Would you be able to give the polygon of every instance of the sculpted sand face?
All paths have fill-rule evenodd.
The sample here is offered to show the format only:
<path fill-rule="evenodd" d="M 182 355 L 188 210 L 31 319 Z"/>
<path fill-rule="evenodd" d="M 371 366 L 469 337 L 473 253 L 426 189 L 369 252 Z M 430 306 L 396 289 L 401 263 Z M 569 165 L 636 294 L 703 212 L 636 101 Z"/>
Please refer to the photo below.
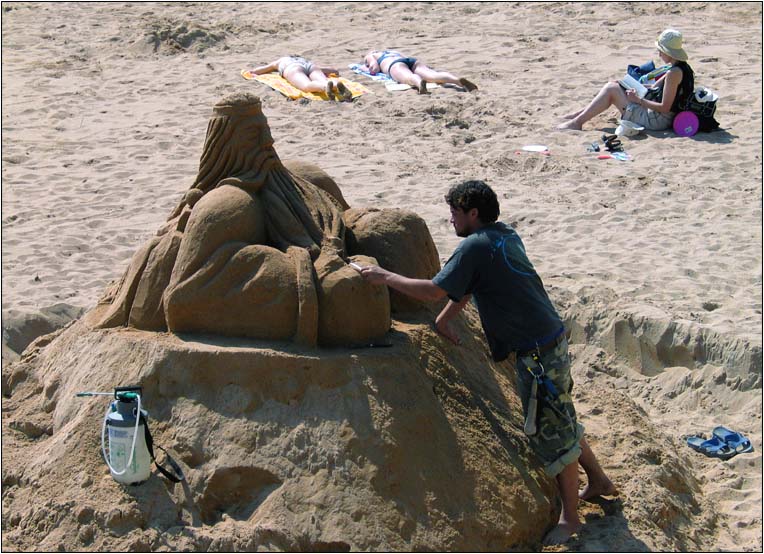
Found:
<path fill-rule="evenodd" d="M 378 263 L 366 253 L 389 260 L 400 256 L 404 271 L 412 276 L 431 277 L 438 269 L 438 257 L 427 227 L 418 217 L 389 210 L 374 211 L 374 234 L 384 247 L 364 239 L 369 218 L 355 210 L 347 220 L 359 230 L 352 238 L 353 252 L 348 252 L 343 211 L 347 206 L 336 183 L 313 165 L 294 163 L 295 173 L 284 165 L 273 148 L 273 140 L 258 97 L 247 94 L 235 94 L 216 103 L 208 128 L 197 177 L 162 229 L 135 254 L 120 284 L 110 289 L 87 320 L 100 328 L 127 325 L 140 329 L 206 333 L 279 340 L 292 340 L 307 345 L 334 345 L 366 343 L 384 335 L 390 327 L 390 301 L 386 287 L 368 285 L 347 263 Z M 407 233 L 401 236 L 398 222 L 405 220 Z M 411 244 L 423 245 L 418 253 L 408 251 Z M 297 174 L 302 171 L 313 183 Z"/>

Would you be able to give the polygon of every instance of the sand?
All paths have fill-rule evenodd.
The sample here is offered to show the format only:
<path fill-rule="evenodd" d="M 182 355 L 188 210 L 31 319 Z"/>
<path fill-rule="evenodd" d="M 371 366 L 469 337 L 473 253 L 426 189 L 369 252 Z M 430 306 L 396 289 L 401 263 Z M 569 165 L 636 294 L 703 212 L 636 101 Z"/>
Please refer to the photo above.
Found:
<path fill-rule="evenodd" d="M 279 156 L 314 162 L 335 178 L 349 204 L 413 209 L 427 222 L 443 262 L 457 244 L 442 197 L 449 185 L 465 179 L 485 179 L 500 195 L 503 221 L 516 226 L 537 269 L 574 332 L 574 372 L 580 416 L 604 467 L 627 494 L 615 512 L 582 506 L 591 524 L 566 549 L 661 549 L 638 485 L 644 460 L 630 455 L 629 441 L 611 440 L 614 425 L 637 425 L 618 410 L 619 391 L 648 415 L 655 432 L 670 437 L 684 468 L 718 507 L 715 525 L 693 529 L 709 550 L 761 550 L 761 440 L 762 230 L 761 5 L 753 3 L 571 4 L 509 3 L 461 4 L 305 3 L 286 4 L 4 3 L 2 17 L 2 306 L 6 323 L 8 311 L 35 312 L 60 303 L 90 309 L 109 282 L 120 277 L 133 253 L 164 221 L 194 178 L 212 104 L 229 93 L 244 90 L 260 94 Z M 683 139 L 670 132 L 653 132 L 623 140 L 632 161 L 599 160 L 585 148 L 618 125 L 615 109 L 598 116 L 580 132 L 554 131 L 563 114 L 582 108 L 607 80 L 622 76 L 627 64 L 655 59 L 654 38 L 669 25 L 682 30 L 697 82 L 718 92 L 721 131 Z M 387 92 L 382 85 L 342 71 L 374 91 L 350 103 L 291 101 L 258 83 L 241 79 L 240 71 L 293 52 L 342 69 L 378 47 L 393 47 L 477 83 L 479 90 L 470 94 L 445 86 L 421 96 L 412 91 Z M 750 435 L 755 450 L 726 462 L 703 457 L 684 446 L 682 435 L 709 431 L 720 423 Z M 548 145 L 549 156 L 520 150 L 528 144 Z"/>

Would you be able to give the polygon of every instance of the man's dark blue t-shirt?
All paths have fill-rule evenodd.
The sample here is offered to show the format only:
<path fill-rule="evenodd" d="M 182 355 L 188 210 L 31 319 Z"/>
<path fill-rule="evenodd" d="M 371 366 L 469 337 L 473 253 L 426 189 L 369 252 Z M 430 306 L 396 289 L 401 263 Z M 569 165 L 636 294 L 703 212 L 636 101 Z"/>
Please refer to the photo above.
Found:
<path fill-rule="evenodd" d="M 537 344 L 544 344 L 556 336 L 563 327 L 560 317 L 549 299 L 542 282 L 526 255 L 523 244 L 515 231 L 500 221 L 483 227 L 463 240 L 443 268 L 433 279 L 433 283 L 446 291 L 450 299 L 458 303 L 465 294 L 473 294 L 493 358 L 497 361 L 504 360 L 510 352 L 529 350 Z"/>

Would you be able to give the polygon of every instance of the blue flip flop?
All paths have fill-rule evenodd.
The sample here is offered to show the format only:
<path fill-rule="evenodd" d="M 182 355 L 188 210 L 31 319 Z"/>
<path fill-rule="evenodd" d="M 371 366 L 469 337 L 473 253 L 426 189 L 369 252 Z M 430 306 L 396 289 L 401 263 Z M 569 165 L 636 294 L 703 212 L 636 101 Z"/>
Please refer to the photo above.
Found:
<path fill-rule="evenodd" d="M 731 430 L 723 426 L 717 426 L 712 432 L 713 436 L 716 437 L 722 441 L 731 449 L 736 453 L 744 453 L 753 451 L 753 446 L 748 438 L 737 432 Z"/>
<path fill-rule="evenodd" d="M 714 436 L 707 440 L 702 437 L 696 436 L 691 436 L 686 439 L 688 445 L 695 450 L 704 454 L 707 456 L 723 459 L 727 459 L 737 454 L 737 452 L 729 446 L 717 436 Z"/>

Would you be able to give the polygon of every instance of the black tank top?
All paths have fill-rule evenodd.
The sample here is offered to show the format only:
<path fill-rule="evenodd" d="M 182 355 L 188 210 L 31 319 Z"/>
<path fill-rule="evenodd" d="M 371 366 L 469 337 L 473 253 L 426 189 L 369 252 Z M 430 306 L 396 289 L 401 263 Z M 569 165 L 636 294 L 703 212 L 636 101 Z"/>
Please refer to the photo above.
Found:
<path fill-rule="evenodd" d="M 677 113 L 684 110 L 688 100 L 694 93 L 694 72 L 687 62 L 681 61 L 676 61 L 673 66 L 682 69 L 682 79 L 677 89 L 677 92 L 671 107 L 670 112 Z M 657 90 L 653 94 L 651 99 L 659 103 L 662 99 L 665 78 L 659 85 Z"/>

